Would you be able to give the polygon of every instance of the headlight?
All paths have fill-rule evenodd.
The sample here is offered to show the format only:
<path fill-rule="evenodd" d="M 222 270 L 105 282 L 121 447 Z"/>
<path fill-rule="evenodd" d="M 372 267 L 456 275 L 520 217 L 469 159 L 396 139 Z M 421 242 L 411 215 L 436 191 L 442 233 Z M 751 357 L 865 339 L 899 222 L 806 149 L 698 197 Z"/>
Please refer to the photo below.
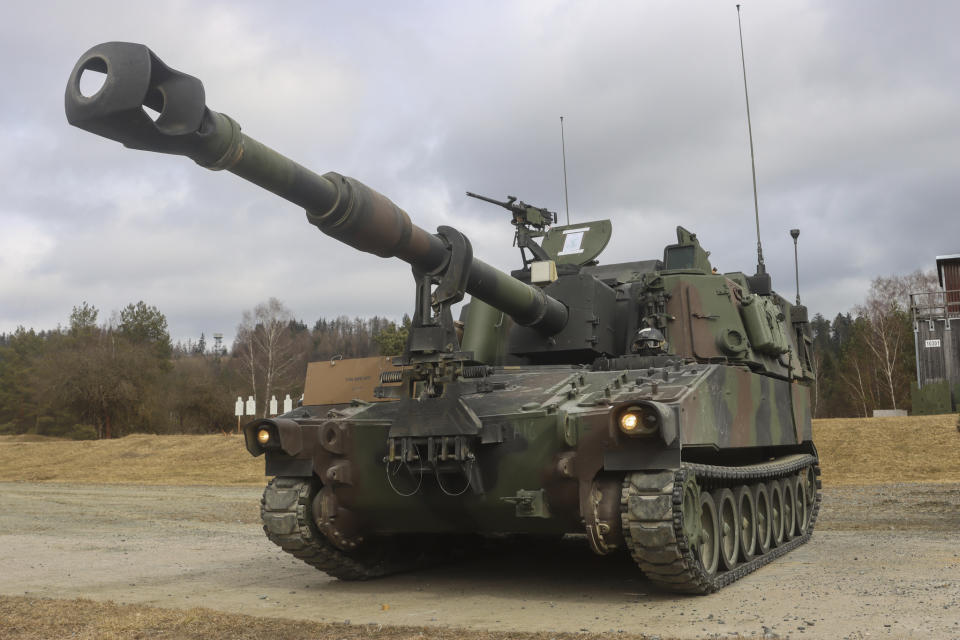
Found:
<path fill-rule="evenodd" d="M 652 435 L 658 432 L 660 427 L 660 417 L 658 412 L 653 407 L 647 406 L 630 406 L 621 412 L 618 419 L 618 426 L 623 433 L 630 436 L 647 436 Z"/>
<path fill-rule="evenodd" d="M 271 436 L 269 430 L 265 429 L 260 429 L 257 434 L 257 441 L 262 445 L 266 445 L 270 440 Z"/>

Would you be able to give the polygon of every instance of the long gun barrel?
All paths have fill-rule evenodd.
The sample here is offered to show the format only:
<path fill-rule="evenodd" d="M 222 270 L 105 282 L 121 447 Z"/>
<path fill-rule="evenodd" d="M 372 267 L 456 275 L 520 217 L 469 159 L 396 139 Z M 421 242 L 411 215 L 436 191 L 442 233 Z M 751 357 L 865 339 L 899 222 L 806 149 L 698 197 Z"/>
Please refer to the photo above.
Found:
<path fill-rule="evenodd" d="M 508 209 L 512 211 L 514 208 L 515 197 L 509 195 L 507 201 L 499 201 L 493 198 L 467 191 L 466 195 L 470 197 L 482 200 Z"/>
<path fill-rule="evenodd" d="M 308 220 L 326 234 L 354 248 L 383 257 L 398 257 L 422 273 L 443 274 L 448 266 L 451 251 L 443 239 L 412 223 L 408 214 L 383 195 L 353 179 L 333 172 L 320 176 L 241 132 L 240 126 L 231 118 L 206 107 L 203 84 L 196 78 L 167 67 L 146 45 L 110 41 L 92 48 L 79 59 L 70 76 L 65 93 L 65 110 L 69 124 L 121 143 L 130 148 L 187 156 L 208 169 L 229 171 L 305 209 Z M 561 302 L 473 257 L 465 287 L 466 292 L 512 316 L 515 321 L 549 335 L 559 332 L 567 322 L 568 310 Z M 83 95 L 79 80 L 86 71 L 106 74 L 102 87 L 91 96 Z M 146 113 L 145 106 L 160 114 L 155 120 Z"/>

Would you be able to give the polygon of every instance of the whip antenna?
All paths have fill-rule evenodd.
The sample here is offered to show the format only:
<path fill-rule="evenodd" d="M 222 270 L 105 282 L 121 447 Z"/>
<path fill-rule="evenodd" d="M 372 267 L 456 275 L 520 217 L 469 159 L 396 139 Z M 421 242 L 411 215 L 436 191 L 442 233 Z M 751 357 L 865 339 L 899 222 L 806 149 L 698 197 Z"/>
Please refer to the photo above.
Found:
<path fill-rule="evenodd" d="M 745 97 L 749 139 L 751 158 L 751 164 L 755 210 L 755 215 L 757 238 L 757 257 L 758 261 L 757 270 L 758 275 L 766 272 L 763 257 L 760 236 L 759 217 L 756 178 L 754 150 L 747 84 L 743 43 L 742 26 L 740 16 L 740 9 L 741 5 L 737 3 L 738 25 L 740 40 L 741 59 L 743 72 Z"/>
<path fill-rule="evenodd" d="M 801 300 L 799 292 L 799 271 L 798 262 L 797 243 L 800 232 L 800 229 L 791 229 L 790 234 L 793 239 L 795 251 L 795 267 L 796 289 L 796 305 L 801 306 Z"/>
<path fill-rule="evenodd" d="M 566 222 L 568 226 L 570 224 L 569 205 L 567 189 L 567 175 L 565 153 L 564 124 L 563 126 L 564 118 L 561 114 L 560 118 L 563 165 L 563 180 L 566 211 Z"/>

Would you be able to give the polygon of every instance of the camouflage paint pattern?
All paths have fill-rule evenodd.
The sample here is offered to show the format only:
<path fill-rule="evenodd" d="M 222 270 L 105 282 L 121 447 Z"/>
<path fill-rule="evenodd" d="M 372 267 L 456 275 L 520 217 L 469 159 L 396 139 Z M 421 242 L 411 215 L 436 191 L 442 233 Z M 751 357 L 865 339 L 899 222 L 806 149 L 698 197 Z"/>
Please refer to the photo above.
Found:
<path fill-rule="evenodd" d="M 436 477 L 398 478 L 399 494 L 388 482 L 383 460 L 394 403 L 350 406 L 335 411 L 343 417 L 297 421 L 296 453 L 287 450 L 284 430 L 279 433 L 284 451 L 268 451 L 268 457 L 290 455 L 310 461 L 311 470 L 334 492 L 340 520 L 357 521 L 357 531 L 385 533 L 407 531 L 440 532 L 558 533 L 581 532 L 594 481 L 608 471 L 605 464 L 612 452 L 636 452 L 631 469 L 650 468 L 648 454 L 674 451 L 677 464 L 685 448 L 731 449 L 763 447 L 772 452 L 808 451 L 812 448 L 809 412 L 795 407 L 810 407 L 806 386 L 753 373 L 745 367 L 698 363 L 622 371 L 582 371 L 565 368 L 499 369 L 484 382 L 493 386 L 504 384 L 507 388 L 463 396 L 486 426 L 503 430 L 504 441 L 481 448 L 478 454 L 487 492 L 480 496 L 467 492 L 453 498 L 438 488 Z M 620 409 L 640 402 L 655 402 L 665 406 L 675 421 L 676 438 L 668 443 L 663 437 L 632 438 L 621 433 L 614 423 Z M 550 517 L 518 517 L 515 505 L 504 500 L 525 491 L 543 490 Z M 262 452 L 254 439 L 257 429 L 279 421 L 252 422 L 244 429 L 252 453 Z M 419 491 L 410 496 L 401 496 L 419 483 Z M 463 486 L 447 487 L 449 493 L 458 493 Z"/>

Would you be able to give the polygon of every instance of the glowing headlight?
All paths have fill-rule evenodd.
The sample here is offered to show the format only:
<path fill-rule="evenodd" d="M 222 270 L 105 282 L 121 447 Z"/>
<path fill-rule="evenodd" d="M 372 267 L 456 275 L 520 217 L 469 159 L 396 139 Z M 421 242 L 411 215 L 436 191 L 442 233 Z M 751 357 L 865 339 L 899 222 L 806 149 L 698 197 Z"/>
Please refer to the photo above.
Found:
<path fill-rule="evenodd" d="M 660 427 L 660 417 L 658 412 L 653 407 L 647 406 L 631 406 L 621 413 L 618 420 L 618 424 L 620 429 L 624 434 L 632 436 L 648 436 L 657 433 Z"/>
<path fill-rule="evenodd" d="M 620 429 L 627 433 L 630 433 L 636 430 L 640 423 L 639 417 L 636 413 L 630 412 L 626 412 L 620 416 Z"/>
<path fill-rule="evenodd" d="M 270 434 L 269 430 L 265 429 L 260 429 L 257 434 L 257 440 L 261 445 L 265 445 L 269 442 L 270 438 Z"/>

